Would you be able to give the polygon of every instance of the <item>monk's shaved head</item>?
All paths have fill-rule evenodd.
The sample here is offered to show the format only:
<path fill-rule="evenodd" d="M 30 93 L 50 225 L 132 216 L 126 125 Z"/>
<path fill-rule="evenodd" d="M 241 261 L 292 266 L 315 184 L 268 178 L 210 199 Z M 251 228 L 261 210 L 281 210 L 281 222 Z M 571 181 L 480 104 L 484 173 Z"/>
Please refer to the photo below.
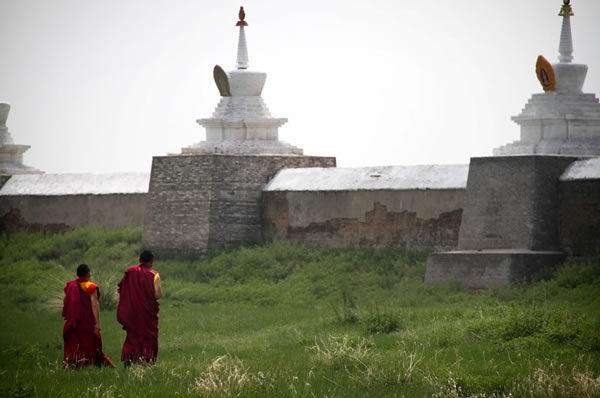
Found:
<path fill-rule="evenodd" d="M 80 264 L 77 269 L 77 276 L 79 277 L 83 277 L 89 274 L 90 273 L 90 269 L 88 265 L 84 264 Z"/>
<path fill-rule="evenodd" d="M 148 264 L 154 260 L 154 256 L 152 252 L 148 250 L 145 250 L 140 254 L 139 261 L 142 263 Z"/>

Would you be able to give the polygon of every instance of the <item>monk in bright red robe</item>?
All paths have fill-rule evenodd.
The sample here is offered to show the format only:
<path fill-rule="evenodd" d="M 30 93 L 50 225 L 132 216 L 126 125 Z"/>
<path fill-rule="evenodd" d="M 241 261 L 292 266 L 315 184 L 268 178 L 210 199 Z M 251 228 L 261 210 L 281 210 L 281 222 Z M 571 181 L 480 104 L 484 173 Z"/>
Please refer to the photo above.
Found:
<path fill-rule="evenodd" d="M 100 334 L 99 305 L 99 290 L 97 286 L 89 281 L 90 275 L 90 268 L 85 264 L 80 264 L 77 270 L 78 278 L 68 282 L 64 289 L 65 294 L 62 313 L 65 323 L 63 330 L 64 348 L 63 367 L 68 368 L 75 368 L 93 364 L 99 366 L 103 365 L 113 367 L 112 361 L 102 352 L 102 342 Z"/>
<path fill-rule="evenodd" d="M 127 269 L 123 278 L 118 286 L 120 297 L 116 318 L 126 332 L 126 339 L 123 347 L 121 359 L 126 367 L 134 363 L 142 363 L 153 364 L 156 360 L 158 349 L 158 317 L 159 307 L 158 300 L 162 295 L 160 276 L 153 268 L 154 256 L 150 251 L 143 251 L 139 257 L 140 264 Z"/>

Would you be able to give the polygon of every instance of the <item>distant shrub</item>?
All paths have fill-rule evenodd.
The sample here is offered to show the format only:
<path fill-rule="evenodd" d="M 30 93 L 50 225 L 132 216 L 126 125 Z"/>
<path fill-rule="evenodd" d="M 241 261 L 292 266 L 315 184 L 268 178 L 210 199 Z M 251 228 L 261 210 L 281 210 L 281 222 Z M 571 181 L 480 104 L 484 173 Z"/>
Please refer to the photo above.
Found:
<path fill-rule="evenodd" d="M 507 313 L 507 317 L 501 322 L 500 329 L 500 337 L 504 340 L 509 340 L 521 337 L 525 337 L 533 335 L 541 331 L 544 325 L 547 321 L 547 315 L 543 310 L 536 308 L 513 308 Z"/>
<path fill-rule="evenodd" d="M 244 283 L 253 280 L 266 280 L 276 282 L 283 280 L 292 274 L 295 270 L 303 265 L 302 260 L 309 261 L 311 252 L 300 245 L 289 243 L 274 242 L 263 246 L 230 248 L 214 254 L 206 260 L 195 263 L 192 267 L 195 279 L 200 282 L 213 282 L 221 284 Z"/>
<path fill-rule="evenodd" d="M 196 274 L 196 270 L 197 264 L 201 262 L 199 260 L 193 261 L 177 261 L 169 259 L 157 259 L 157 269 L 160 273 L 162 280 L 172 280 L 176 279 L 186 281 L 207 282 L 204 280 Z"/>
<path fill-rule="evenodd" d="M 381 310 L 376 305 L 362 321 L 365 327 L 366 334 L 388 334 L 399 330 L 401 324 L 398 316 L 395 312 Z"/>
<path fill-rule="evenodd" d="M 545 344 L 563 344 L 567 343 L 591 351 L 596 350 L 600 345 L 600 338 L 596 338 L 598 325 L 587 323 L 585 315 L 567 308 L 525 307 L 515 305 L 508 307 L 503 307 L 499 312 L 489 319 L 472 320 L 467 328 L 468 332 L 478 338 L 484 338 L 504 342 L 518 341 L 525 346 L 537 346 Z"/>
<path fill-rule="evenodd" d="M 579 333 L 574 341 L 574 345 L 578 347 L 581 351 L 596 352 L 600 352 L 600 318 L 595 318 L 592 322 L 583 324 Z"/>
<path fill-rule="evenodd" d="M 141 228 L 131 228 L 112 230 L 108 230 L 92 227 L 85 227 L 58 234 L 31 234 L 37 238 L 26 251 L 42 261 L 55 260 L 65 265 L 78 264 L 84 262 L 95 264 L 109 263 L 115 260 L 135 261 L 135 257 L 138 253 L 141 239 Z M 18 237 L 23 236 L 18 233 Z M 133 260 L 129 258 L 134 256 Z"/>
<path fill-rule="evenodd" d="M 464 330 L 462 327 L 458 327 L 454 324 L 437 324 L 426 334 L 428 343 L 435 347 L 442 348 L 446 348 L 459 343 L 464 337 Z"/>
<path fill-rule="evenodd" d="M 575 288 L 581 285 L 592 284 L 600 282 L 600 258 L 592 259 L 585 262 L 577 262 L 573 261 L 563 264 L 557 268 L 554 274 L 554 283 L 559 286 L 565 288 Z"/>
<path fill-rule="evenodd" d="M 548 311 L 543 328 L 542 333 L 545 340 L 550 343 L 560 344 L 569 342 L 576 339 L 581 333 L 583 325 L 583 315 L 566 310 L 551 311 L 553 312 Z"/>
<path fill-rule="evenodd" d="M 586 329 L 580 333 L 577 337 L 575 344 L 579 349 L 583 351 L 594 352 L 600 352 L 600 336 L 597 327 L 593 329 Z"/>
<path fill-rule="evenodd" d="M 333 309 L 337 323 L 344 324 L 353 324 L 358 322 L 359 318 L 355 301 L 351 295 L 343 291 L 342 298 L 342 302 L 340 306 L 333 305 Z"/>
<path fill-rule="evenodd" d="M 117 307 L 119 299 L 119 295 L 117 291 L 117 285 L 120 280 L 120 275 L 113 273 L 99 273 L 94 276 L 93 280 L 98 286 L 100 290 L 100 294 L 99 301 L 101 310 L 115 310 Z"/>

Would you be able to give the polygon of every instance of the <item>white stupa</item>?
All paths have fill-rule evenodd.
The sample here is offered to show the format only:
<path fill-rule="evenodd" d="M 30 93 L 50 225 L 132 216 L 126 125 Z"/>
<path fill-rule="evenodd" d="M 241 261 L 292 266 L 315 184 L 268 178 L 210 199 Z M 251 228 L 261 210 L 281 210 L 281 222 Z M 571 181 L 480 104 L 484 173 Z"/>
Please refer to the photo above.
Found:
<path fill-rule="evenodd" d="M 17 145 L 13 143 L 12 137 L 6 125 L 7 120 L 10 110 L 10 104 L 6 103 L 0 102 L 0 175 L 29 174 L 38 174 L 42 173 L 41 171 L 23 164 L 23 154 L 31 147 L 27 145 Z"/>
<path fill-rule="evenodd" d="M 529 154 L 556 154 L 590 156 L 600 156 L 600 103 L 594 94 L 587 94 L 582 92 L 588 65 L 573 63 L 573 47 L 570 22 L 570 17 L 574 15 L 569 0 L 563 0 L 563 5 L 559 14 L 563 19 L 559 47 L 559 63 L 552 64 L 548 72 L 555 75 L 555 87 L 549 88 L 544 87 L 547 91 L 541 94 L 534 94 L 519 115 L 511 118 L 520 126 L 520 140 L 494 149 L 493 154 L 499 156 Z"/>
<path fill-rule="evenodd" d="M 211 118 L 197 119 L 198 123 L 206 129 L 206 140 L 182 149 L 183 154 L 221 153 L 228 154 L 271 154 L 302 155 L 304 150 L 278 140 L 278 128 L 287 122 L 287 118 L 273 118 L 270 113 L 261 96 L 262 91 L 266 78 L 265 72 L 248 71 L 248 54 L 244 29 L 247 25 L 243 8 L 241 6 L 237 25 L 239 29 L 239 36 L 237 54 L 237 69 L 226 73 L 219 65 L 214 67 L 214 79 L 222 97 Z"/>

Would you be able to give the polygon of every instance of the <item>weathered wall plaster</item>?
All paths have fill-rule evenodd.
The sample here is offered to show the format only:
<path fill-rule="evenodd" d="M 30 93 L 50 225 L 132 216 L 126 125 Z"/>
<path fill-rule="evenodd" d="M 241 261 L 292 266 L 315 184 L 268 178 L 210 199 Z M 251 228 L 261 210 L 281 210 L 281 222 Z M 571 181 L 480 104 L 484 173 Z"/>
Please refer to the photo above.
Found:
<path fill-rule="evenodd" d="M 296 241 L 318 246 L 341 247 L 349 246 L 425 248 L 446 249 L 456 247 L 464 197 L 464 189 L 448 190 L 365 191 L 317 191 L 295 192 L 275 191 L 263 192 L 263 236 L 267 239 Z"/>

